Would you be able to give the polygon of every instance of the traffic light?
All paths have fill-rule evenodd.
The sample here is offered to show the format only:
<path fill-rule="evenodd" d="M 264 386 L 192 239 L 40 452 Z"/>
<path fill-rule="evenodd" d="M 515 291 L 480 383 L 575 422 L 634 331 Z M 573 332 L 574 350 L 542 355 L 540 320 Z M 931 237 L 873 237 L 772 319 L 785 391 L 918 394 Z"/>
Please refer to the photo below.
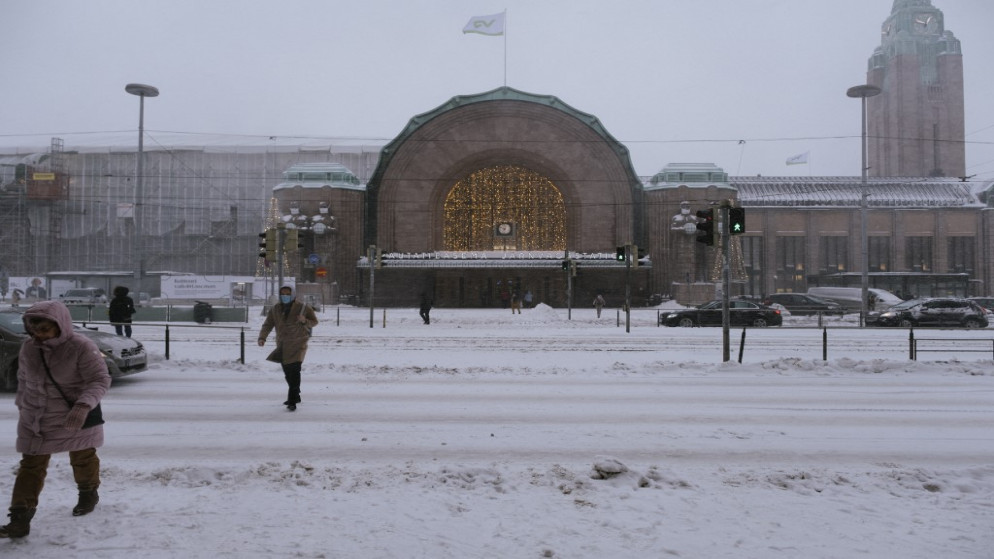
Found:
<path fill-rule="evenodd" d="M 640 260 L 646 257 L 647 253 L 646 249 L 639 247 L 634 247 L 633 245 L 633 250 L 635 254 L 635 259 L 633 264 L 634 268 L 640 266 Z"/>
<path fill-rule="evenodd" d="M 627 258 L 626 254 L 627 254 L 627 246 L 618 246 L 616 250 L 616 260 L 621 262 L 625 262 Z"/>
<path fill-rule="evenodd" d="M 744 208 L 738 207 L 731 207 L 729 210 L 729 231 L 730 235 L 739 235 L 745 233 L 745 213 Z"/>
<path fill-rule="evenodd" d="M 708 246 L 713 246 L 715 233 L 714 228 L 714 209 L 700 210 L 696 211 L 697 221 L 697 236 L 696 241 L 703 243 Z"/>
<path fill-rule="evenodd" d="M 564 260 L 560 263 L 563 271 L 568 271 L 570 267 L 570 260 Z"/>
<path fill-rule="evenodd" d="M 286 231 L 286 236 L 284 246 L 284 250 L 291 251 L 297 251 L 299 247 L 298 245 L 299 241 L 299 230 L 296 228 L 288 228 Z"/>
<path fill-rule="evenodd" d="M 259 246 L 259 257 L 271 262 L 276 261 L 277 245 L 277 229 L 268 229 L 264 232 L 259 234 L 260 239 Z"/>

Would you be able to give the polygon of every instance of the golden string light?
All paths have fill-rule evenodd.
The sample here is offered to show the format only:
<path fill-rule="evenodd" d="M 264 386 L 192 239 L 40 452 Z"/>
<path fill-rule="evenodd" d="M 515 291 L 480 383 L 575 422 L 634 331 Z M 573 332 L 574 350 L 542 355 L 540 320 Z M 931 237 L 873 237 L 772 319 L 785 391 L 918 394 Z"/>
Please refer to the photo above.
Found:
<path fill-rule="evenodd" d="M 550 179 L 524 167 L 508 165 L 498 165 L 477 170 L 455 184 L 448 194 L 444 204 L 444 217 L 443 242 L 444 250 L 457 251 L 522 250 L 566 250 L 566 210 L 562 194 Z"/>

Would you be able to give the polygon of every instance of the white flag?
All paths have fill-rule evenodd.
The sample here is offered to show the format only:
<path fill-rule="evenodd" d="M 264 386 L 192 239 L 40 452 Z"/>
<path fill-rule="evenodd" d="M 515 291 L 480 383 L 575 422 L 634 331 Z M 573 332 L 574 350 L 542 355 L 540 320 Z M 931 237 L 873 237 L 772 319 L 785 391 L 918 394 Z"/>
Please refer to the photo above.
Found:
<path fill-rule="evenodd" d="M 499 36 L 504 34 L 505 14 L 502 12 L 497 14 L 472 17 L 463 29 L 463 33 L 476 33 L 491 36 Z"/>
<path fill-rule="evenodd" d="M 786 165 L 807 164 L 809 152 L 804 153 L 800 154 L 790 157 L 786 159 Z"/>

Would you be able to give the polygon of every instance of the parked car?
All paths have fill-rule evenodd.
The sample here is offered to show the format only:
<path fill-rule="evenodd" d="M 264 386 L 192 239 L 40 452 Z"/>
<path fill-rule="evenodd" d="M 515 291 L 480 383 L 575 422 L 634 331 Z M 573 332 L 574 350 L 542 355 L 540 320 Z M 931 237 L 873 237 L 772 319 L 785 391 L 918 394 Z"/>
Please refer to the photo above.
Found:
<path fill-rule="evenodd" d="M 761 327 L 782 325 L 781 311 L 754 302 L 743 300 L 729 300 L 729 306 L 730 326 L 748 326 Z M 714 300 L 696 307 L 674 311 L 660 317 L 660 323 L 669 326 L 691 327 L 696 326 L 722 326 L 722 301 Z"/>
<path fill-rule="evenodd" d="M 107 303 L 107 298 L 103 289 L 97 288 L 78 288 L 69 290 L 60 296 L 60 300 L 67 305 L 95 305 Z"/>
<path fill-rule="evenodd" d="M 867 323 L 868 325 L 885 326 L 916 327 L 948 327 L 983 328 L 988 327 L 987 310 L 969 299 L 959 298 L 929 298 L 927 299 L 913 299 L 894 306 L 879 314 L 873 313 Z"/>
<path fill-rule="evenodd" d="M 843 316 L 845 308 L 837 303 L 806 294 L 796 293 L 776 293 L 768 296 L 763 302 L 764 305 L 770 306 L 774 304 L 778 304 L 784 307 L 793 315 L 813 315 L 821 313 L 828 315 L 834 315 Z"/>
<path fill-rule="evenodd" d="M 147 368 L 147 355 L 142 344 L 136 340 L 100 331 L 74 326 L 76 330 L 94 341 L 103 355 L 111 377 L 116 378 L 133 374 L 143 371 Z M 23 310 L 11 309 L 0 311 L 0 389 L 7 391 L 15 391 L 17 386 L 17 377 L 18 357 L 21 345 L 29 338 L 24 329 L 22 317 Z"/>

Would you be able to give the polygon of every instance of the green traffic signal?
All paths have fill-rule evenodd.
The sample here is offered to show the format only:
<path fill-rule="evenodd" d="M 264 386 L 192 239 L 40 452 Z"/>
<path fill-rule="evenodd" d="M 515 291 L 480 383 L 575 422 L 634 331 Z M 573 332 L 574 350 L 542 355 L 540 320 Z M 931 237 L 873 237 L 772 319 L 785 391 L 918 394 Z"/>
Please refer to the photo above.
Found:
<path fill-rule="evenodd" d="M 744 208 L 738 207 L 729 208 L 729 231 L 731 235 L 739 235 L 745 233 L 745 213 Z"/>

